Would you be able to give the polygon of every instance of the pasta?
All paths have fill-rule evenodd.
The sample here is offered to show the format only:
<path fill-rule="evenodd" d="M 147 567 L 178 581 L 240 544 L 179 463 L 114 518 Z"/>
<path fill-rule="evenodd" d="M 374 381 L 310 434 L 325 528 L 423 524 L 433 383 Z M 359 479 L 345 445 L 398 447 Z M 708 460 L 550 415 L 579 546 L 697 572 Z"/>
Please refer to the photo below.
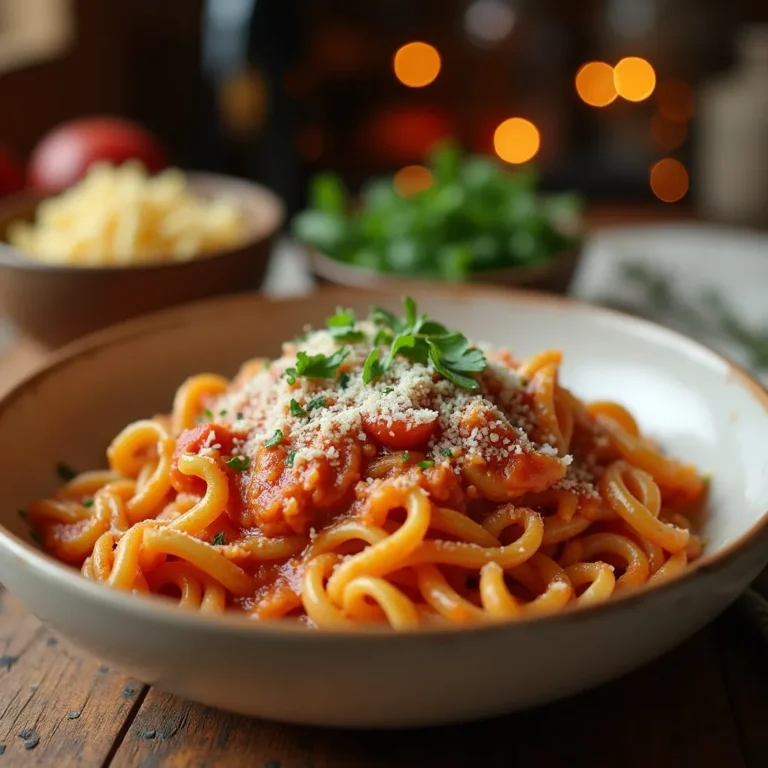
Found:
<path fill-rule="evenodd" d="M 678 576 L 702 551 L 693 523 L 707 484 L 694 468 L 664 454 L 622 406 L 612 402 L 583 403 L 559 382 L 560 352 L 546 351 L 520 362 L 507 350 L 471 346 L 466 338 L 421 314 L 407 298 L 404 318 L 375 308 L 368 320 L 358 321 L 351 311 L 337 310 L 324 327 L 285 345 L 278 360 L 249 360 L 231 381 L 212 372 L 194 376 L 179 386 L 170 413 L 128 424 L 107 449 L 108 469 L 74 474 L 52 497 L 29 504 L 28 520 L 47 552 L 80 569 L 85 577 L 120 591 L 167 596 L 185 610 L 214 614 L 238 610 L 257 620 L 298 620 L 317 628 L 349 629 L 382 626 L 399 630 L 515 620 L 609 600 L 612 596 Z"/>

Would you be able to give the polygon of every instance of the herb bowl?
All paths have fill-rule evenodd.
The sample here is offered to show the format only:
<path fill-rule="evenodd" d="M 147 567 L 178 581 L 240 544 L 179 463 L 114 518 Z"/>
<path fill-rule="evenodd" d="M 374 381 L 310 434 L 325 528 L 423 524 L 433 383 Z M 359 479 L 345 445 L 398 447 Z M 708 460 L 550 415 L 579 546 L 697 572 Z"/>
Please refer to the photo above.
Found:
<path fill-rule="evenodd" d="M 276 195 L 265 187 L 244 180 L 203 173 L 188 173 L 187 177 L 192 191 L 203 198 L 227 197 L 240 205 L 248 234 L 240 246 L 185 261 L 160 261 L 151 265 L 91 267 L 47 264 L 28 257 L 5 241 L 10 223 L 20 220 L 31 221 L 42 198 L 26 193 L 10 198 L 0 206 L 0 312 L 24 333 L 49 347 L 56 347 L 84 334 L 144 313 L 195 300 L 260 287 L 266 268 L 272 241 L 285 219 L 284 205 Z"/>
<path fill-rule="evenodd" d="M 581 258 L 581 246 L 575 246 L 561 252 L 547 260 L 536 264 L 473 272 L 469 273 L 464 282 L 475 284 L 484 284 L 522 288 L 557 294 L 566 294 L 573 281 Z M 383 272 L 346 263 L 330 257 L 311 247 L 306 246 L 304 251 L 308 269 L 319 283 L 361 288 L 382 289 L 407 286 L 408 283 L 433 283 L 437 278 L 425 276 L 410 276 Z"/>

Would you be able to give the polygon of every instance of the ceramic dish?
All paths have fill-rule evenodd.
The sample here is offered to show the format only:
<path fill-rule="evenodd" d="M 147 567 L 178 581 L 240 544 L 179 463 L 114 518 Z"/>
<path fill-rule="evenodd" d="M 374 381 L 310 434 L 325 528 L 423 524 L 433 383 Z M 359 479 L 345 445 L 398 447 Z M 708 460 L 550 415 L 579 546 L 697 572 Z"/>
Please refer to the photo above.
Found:
<path fill-rule="evenodd" d="M 467 278 L 467 282 L 476 284 L 499 285 L 544 291 L 559 294 L 566 293 L 574 278 L 581 256 L 581 247 L 573 247 L 541 263 L 530 266 L 521 266 L 470 273 Z M 380 290 L 410 282 L 418 285 L 433 282 L 432 278 L 417 277 L 409 278 L 403 275 L 385 273 L 345 263 L 307 247 L 305 251 L 309 270 L 322 283 L 330 283 L 347 286 Z"/>
<path fill-rule="evenodd" d="M 3 241 L 10 223 L 19 219 L 31 220 L 39 198 L 25 194 L 6 200 L 0 208 L 0 311 L 20 330 L 49 346 L 58 346 L 81 335 L 147 312 L 198 299 L 255 288 L 260 285 L 266 269 L 272 240 L 282 225 L 285 215 L 284 206 L 274 193 L 262 186 L 238 179 L 192 172 L 189 177 L 191 190 L 203 197 L 227 196 L 236 199 L 244 214 L 248 235 L 240 247 L 183 262 L 165 262 L 144 266 L 108 267 L 80 267 L 51 265 L 30 259 Z"/>
<path fill-rule="evenodd" d="M 75 466 L 100 466 L 107 441 L 129 420 L 166 409 L 179 382 L 194 371 L 209 370 L 232 374 L 242 360 L 255 354 L 275 355 L 281 340 L 295 335 L 305 323 L 319 324 L 337 305 L 352 306 L 363 314 L 372 302 L 397 308 L 400 297 L 334 290 L 282 302 L 246 295 L 179 308 L 116 327 L 73 345 L 12 391 L 0 404 L 0 580 L 58 633 L 133 676 L 190 699 L 234 711 L 288 722 L 351 727 L 401 727 L 453 722 L 508 712 L 553 700 L 621 675 L 680 643 L 730 604 L 768 561 L 768 445 L 768 395 L 744 373 L 701 345 L 648 322 L 567 300 L 478 288 L 417 292 L 420 308 L 434 318 L 447 318 L 467 335 L 510 346 L 522 356 L 555 344 L 564 351 L 563 380 L 584 398 L 617 398 L 639 417 L 640 426 L 675 454 L 714 474 L 704 530 L 708 543 L 704 556 L 679 579 L 622 596 L 596 606 L 520 622 L 479 628 L 394 634 L 390 631 L 341 633 L 188 614 L 161 600 L 118 593 L 91 582 L 37 550 L 16 510 L 29 499 L 52 491 L 57 483 L 52 467 L 64 457 Z"/>

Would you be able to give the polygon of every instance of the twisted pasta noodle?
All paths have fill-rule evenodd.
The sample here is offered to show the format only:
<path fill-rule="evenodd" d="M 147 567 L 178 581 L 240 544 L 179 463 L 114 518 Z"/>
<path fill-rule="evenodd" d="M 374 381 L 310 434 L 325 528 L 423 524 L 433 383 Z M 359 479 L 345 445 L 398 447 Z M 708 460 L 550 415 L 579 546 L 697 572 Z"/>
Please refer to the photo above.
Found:
<path fill-rule="evenodd" d="M 343 312 L 344 336 L 364 337 L 341 350 L 336 330 L 287 345 L 277 361 L 256 358 L 244 364 L 233 381 L 212 373 L 189 377 L 178 389 L 170 412 L 128 424 L 107 447 L 108 469 L 79 473 L 48 498 L 30 503 L 26 518 L 49 552 L 80 569 L 85 578 L 123 592 L 162 595 L 184 610 L 214 615 L 237 610 L 257 621 L 299 619 L 319 628 L 350 630 L 366 625 L 409 632 L 420 627 L 508 621 L 599 603 L 631 589 L 676 578 L 702 551 L 690 517 L 707 486 L 693 469 L 664 456 L 642 433 L 633 415 L 615 402 L 584 403 L 559 383 L 561 353 L 550 349 L 519 363 L 506 352 L 472 376 L 475 386 L 471 392 L 420 360 L 419 346 L 388 359 L 379 374 L 366 381 L 365 366 L 374 338 L 390 332 L 376 325 L 346 330 L 349 316 Z"/>

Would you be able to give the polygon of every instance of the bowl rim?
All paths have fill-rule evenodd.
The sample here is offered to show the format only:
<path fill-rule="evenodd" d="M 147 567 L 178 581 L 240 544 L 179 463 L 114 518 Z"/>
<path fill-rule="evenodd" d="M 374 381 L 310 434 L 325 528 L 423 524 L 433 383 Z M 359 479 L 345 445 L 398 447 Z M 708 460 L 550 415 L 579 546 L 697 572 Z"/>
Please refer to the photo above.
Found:
<path fill-rule="evenodd" d="M 4 239 L 0 239 L 0 267 L 23 271 L 40 272 L 67 275 L 99 275 L 150 272 L 180 268 L 190 264 L 205 263 L 237 253 L 271 238 L 281 230 L 287 220 L 287 206 L 275 191 L 264 185 L 246 178 L 208 172 L 180 169 L 193 189 L 199 185 L 209 185 L 219 187 L 224 196 L 236 197 L 238 202 L 245 198 L 257 199 L 266 204 L 270 221 L 258 229 L 247 224 L 247 237 L 236 246 L 208 253 L 183 261 L 162 260 L 143 264 L 122 264 L 113 266 L 99 265 L 87 265 L 55 264 L 30 258 Z M 10 222 L 14 213 L 31 205 L 37 205 L 58 195 L 42 195 L 30 190 L 24 190 L 0 202 L 0 218 Z"/>
<path fill-rule="evenodd" d="M 56 579 L 68 592 L 79 592 L 89 599 L 109 605 L 115 610 L 131 612 L 148 621 L 166 622 L 202 632 L 224 630 L 252 637 L 260 633 L 286 640 L 312 642 L 390 638 L 397 643 L 428 637 L 444 638 L 520 630 L 540 625 L 599 619 L 606 614 L 628 609 L 656 595 L 676 591 L 702 577 L 725 569 L 744 552 L 768 541 L 768 509 L 755 522 L 732 542 L 716 552 L 702 556 L 677 577 L 655 584 L 646 582 L 638 589 L 614 596 L 603 602 L 584 606 L 573 604 L 558 612 L 532 616 L 517 620 L 462 626 L 428 627 L 409 632 L 396 632 L 388 627 L 364 627 L 309 630 L 299 622 L 277 621 L 257 621 L 236 613 L 213 616 L 179 610 L 176 605 L 158 596 L 126 593 L 108 588 L 84 578 L 81 573 L 28 543 L 0 523 L 0 550 L 49 579 Z M 16 400 L 43 380 L 75 361 L 98 354 L 102 348 L 148 335 L 160 328 L 184 327 L 188 315 L 197 313 L 200 309 L 232 304 L 255 305 L 266 308 L 275 303 L 300 301 L 310 295 L 329 299 L 329 305 L 351 290 L 372 297 L 392 294 L 390 290 L 360 290 L 331 285 L 300 296 L 272 297 L 252 291 L 199 301 L 155 312 L 113 325 L 74 341 L 57 350 L 0 398 L 0 421 Z M 478 285 L 424 287 L 422 293 L 445 297 L 492 299 L 553 306 L 563 311 L 570 309 L 602 315 L 614 323 L 681 344 L 728 369 L 728 374 L 768 412 L 768 390 L 741 366 L 699 341 L 649 320 L 577 299 L 538 292 Z"/>
<path fill-rule="evenodd" d="M 445 286 L 462 285 L 462 281 L 453 281 L 437 276 L 386 272 L 365 266 L 357 265 L 342 261 L 306 242 L 295 238 L 295 241 L 303 251 L 313 273 L 326 280 L 335 280 L 334 276 L 328 274 L 333 270 L 351 277 L 351 281 L 340 285 L 367 287 L 371 283 L 367 281 L 379 280 L 389 285 L 406 282 L 417 285 L 428 284 L 433 281 Z M 541 263 L 522 264 L 485 270 L 474 270 L 467 273 L 466 282 L 474 285 L 483 281 L 492 281 L 496 278 L 514 276 L 520 281 L 519 288 L 524 290 L 526 285 L 543 278 L 549 277 L 553 273 L 566 267 L 572 262 L 576 265 L 583 256 L 584 246 L 584 238 L 581 234 L 578 239 L 568 247 L 558 250 Z"/>

